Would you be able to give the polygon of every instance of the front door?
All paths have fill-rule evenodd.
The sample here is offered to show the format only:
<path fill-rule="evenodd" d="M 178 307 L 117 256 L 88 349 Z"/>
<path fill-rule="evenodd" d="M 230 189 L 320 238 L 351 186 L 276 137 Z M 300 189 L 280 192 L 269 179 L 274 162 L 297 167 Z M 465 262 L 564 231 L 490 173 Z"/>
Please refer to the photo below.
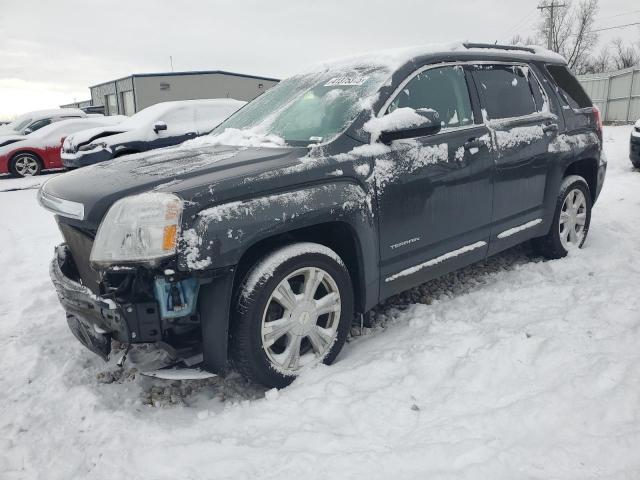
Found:
<path fill-rule="evenodd" d="M 421 283 L 464 265 L 484 258 L 487 250 L 491 216 L 493 162 L 488 131 L 482 122 L 475 92 L 470 96 L 471 74 L 459 65 L 420 68 L 401 88 L 384 113 L 388 114 L 402 108 L 410 109 L 427 108 L 438 112 L 443 129 L 435 135 L 393 141 L 387 152 L 376 158 L 376 179 L 379 219 L 381 270 L 381 294 L 383 298 Z"/>
<path fill-rule="evenodd" d="M 550 162 L 553 158 L 553 153 L 549 152 L 549 144 L 558 134 L 558 119 L 549 112 L 549 103 L 539 83 L 527 65 L 491 64 L 474 65 L 473 74 L 480 97 L 486 122 L 492 131 L 496 169 L 494 189 L 492 242 L 491 253 L 521 242 L 542 226 L 545 191 Z"/>

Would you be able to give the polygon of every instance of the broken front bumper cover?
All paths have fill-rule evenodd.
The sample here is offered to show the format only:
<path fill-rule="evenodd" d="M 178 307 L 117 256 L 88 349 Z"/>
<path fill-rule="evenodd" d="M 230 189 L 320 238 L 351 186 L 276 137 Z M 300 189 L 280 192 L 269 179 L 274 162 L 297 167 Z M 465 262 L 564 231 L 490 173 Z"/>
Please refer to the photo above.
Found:
<path fill-rule="evenodd" d="M 130 331 L 126 320 L 120 308 L 111 300 L 98 297 L 86 287 L 66 274 L 71 268 L 66 245 L 59 245 L 55 251 L 55 256 L 50 265 L 50 275 L 57 292 L 59 300 L 67 314 L 67 321 L 73 334 L 84 346 L 107 361 L 111 350 L 111 337 L 123 343 L 130 343 Z"/>

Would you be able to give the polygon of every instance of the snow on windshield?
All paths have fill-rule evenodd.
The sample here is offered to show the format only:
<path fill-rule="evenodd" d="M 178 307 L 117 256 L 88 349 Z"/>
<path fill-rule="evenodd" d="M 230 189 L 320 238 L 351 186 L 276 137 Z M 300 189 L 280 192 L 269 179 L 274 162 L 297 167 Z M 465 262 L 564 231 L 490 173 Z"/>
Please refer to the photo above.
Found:
<path fill-rule="evenodd" d="M 287 143 L 294 145 L 325 142 L 331 139 L 348 126 L 358 113 L 373 102 L 366 103 L 390 76 L 393 71 L 382 65 L 352 65 L 339 67 L 329 67 L 317 72 L 297 75 L 283 81 L 259 97 L 219 126 L 211 133 L 215 136 L 221 134 L 227 129 L 247 130 L 254 135 L 267 135 L 280 137 Z M 217 143 L 219 139 L 211 138 L 210 142 Z"/>

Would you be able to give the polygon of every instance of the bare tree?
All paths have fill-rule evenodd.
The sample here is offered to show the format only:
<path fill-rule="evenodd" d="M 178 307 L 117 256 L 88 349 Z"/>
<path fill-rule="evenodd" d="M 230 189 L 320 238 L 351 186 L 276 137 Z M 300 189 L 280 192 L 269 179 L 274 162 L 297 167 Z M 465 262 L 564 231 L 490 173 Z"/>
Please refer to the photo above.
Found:
<path fill-rule="evenodd" d="M 589 56 L 597 44 L 598 36 L 593 27 L 598 7 L 598 0 L 581 0 L 575 5 L 569 0 L 562 4 L 554 4 L 554 9 L 544 4 L 541 9 L 543 20 L 539 28 L 539 35 L 544 38 L 550 38 L 551 49 L 565 57 L 570 69 L 577 73 L 583 73 L 588 64 Z"/>
<path fill-rule="evenodd" d="M 594 56 L 590 56 L 586 61 L 582 73 L 601 73 L 609 71 L 614 69 L 610 51 L 606 46 L 600 51 L 600 53 Z"/>
<path fill-rule="evenodd" d="M 632 44 L 628 45 L 620 38 L 616 38 L 611 42 L 613 51 L 612 61 L 614 69 L 618 70 L 636 66 L 640 64 L 640 53 L 636 47 Z"/>
<path fill-rule="evenodd" d="M 517 45 L 524 46 L 535 45 L 539 45 L 539 42 L 537 38 L 533 36 L 527 36 L 525 37 L 519 34 L 515 34 L 508 43 L 511 45 Z"/>

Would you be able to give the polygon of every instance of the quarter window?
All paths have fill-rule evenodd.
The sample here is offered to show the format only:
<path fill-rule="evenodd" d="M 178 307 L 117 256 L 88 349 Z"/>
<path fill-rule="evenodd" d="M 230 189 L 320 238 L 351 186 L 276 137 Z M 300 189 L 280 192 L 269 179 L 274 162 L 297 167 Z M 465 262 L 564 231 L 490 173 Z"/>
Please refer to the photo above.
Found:
<path fill-rule="evenodd" d="M 493 120 L 524 116 L 538 111 L 532 89 L 529 80 L 528 68 L 514 65 L 480 65 L 476 67 L 475 75 L 477 86 L 483 99 L 484 113 L 488 120 Z"/>
<path fill-rule="evenodd" d="M 574 109 L 588 108 L 592 106 L 591 100 L 578 81 L 564 65 L 547 65 L 547 69 L 555 81 L 560 91 L 561 95 L 560 95 L 564 102 L 569 105 Z"/>
<path fill-rule="evenodd" d="M 414 109 L 425 108 L 435 110 L 439 115 L 444 129 L 473 124 L 473 113 L 463 67 L 458 66 L 452 66 L 429 69 L 421 72 L 411 79 L 389 106 L 386 114 L 398 108 L 408 107 Z"/>

